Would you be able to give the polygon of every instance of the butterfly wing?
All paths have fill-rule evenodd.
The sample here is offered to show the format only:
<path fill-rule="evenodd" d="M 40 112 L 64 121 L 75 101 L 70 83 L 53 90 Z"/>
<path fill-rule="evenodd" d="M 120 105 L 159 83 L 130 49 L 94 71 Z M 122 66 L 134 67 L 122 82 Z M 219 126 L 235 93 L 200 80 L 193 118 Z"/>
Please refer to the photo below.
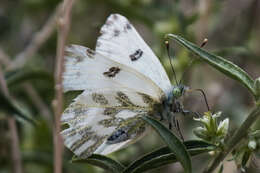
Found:
<path fill-rule="evenodd" d="M 154 104 L 158 104 L 164 96 L 163 91 L 151 80 L 130 67 L 128 67 L 87 48 L 82 46 L 72 45 L 66 49 L 66 57 L 65 71 L 63 77 L 63 85 L 65 91 L 76 90 L 84 90 L 64 112 L 61 119 L 62 123 L 69 126 L 61 132 L 64 138 L 64 144 L 78 156 L 85 158 L 89 156 L 93 153 L 102 154 L 108 154 L 121 148 L 135 141 L 140 137 L 145 134 L 146 129 L 145 124 L 139 117 L 151 112 Z"/>
<path fill-rule="evenodd" d="M 143 93 L 135 92 L 128 89 L 127 90 L 123 89 L 113 90 L 109 89 L 101 90 L 99 89 L 94 91 L 85 91 L 77 97 L 74 101 L 64 112 L 61 119 L 62 123 L 68 125 L 68 128 L 62 131 L 61 133 L 64 139 L 65 145 L 77 155 L 82 158 L 88 158 L 92 153 L 101 154 L 108 154 L 122 148 L 135 141 L 145 134 L 147 128 L 144 122 L 139 117 L 145 115 L 151 111 L 152 107 L 156 102 L 153 98 Z"/>
<path fill-rule="evenodd" d="M 150 95 L 159 100 L 164 94 L 160 88 L 151 80 L 132 68 L 117 62 L 90 49 L 82 46 L 76 45 L 72 45 L 66 49 L 66 55 L 65 57 L 66 61 L 65 66 L 65 71 L 63 75 L 63 85 L 65 91 L 76 90 L 91 90 L 95 89 L 116 88 L 127 88 L 132 89 L 136 91 Z"/>
<path fill-rule="evenodd" d="M 171 88 L 171 84 L 167 75 L 164 69 L 159 60 L 137 32 L 130 22 L 124 17 L 118 14 L 113 14 L 108 17 L 106 22 L 101 29 L 101 36 L 98 38 L 96 46 L 96 51 L 101 54 L 105 56 L 110 57 L 115 61 L 128 66 L 134 69 L 149 78 L 167 94 Z"/>

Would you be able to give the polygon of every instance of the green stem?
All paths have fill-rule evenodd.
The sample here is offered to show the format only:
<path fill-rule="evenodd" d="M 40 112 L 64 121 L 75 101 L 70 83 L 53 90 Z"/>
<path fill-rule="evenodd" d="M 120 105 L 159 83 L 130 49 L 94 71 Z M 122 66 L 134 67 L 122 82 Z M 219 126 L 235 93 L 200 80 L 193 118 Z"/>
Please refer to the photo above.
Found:
<path fill-rule="evenodd" d="M 204 173 L 209 173 L 213 172 L 224 159 L 233 149 L 247 134 L 248 130 L 253 123 L 259 118 L 260 112 L 260 106 L 258 105 L 250 114 L 240 127 L 228 141 L 222 152 L 219 153 L 213 161 L 204 171 Z"/>

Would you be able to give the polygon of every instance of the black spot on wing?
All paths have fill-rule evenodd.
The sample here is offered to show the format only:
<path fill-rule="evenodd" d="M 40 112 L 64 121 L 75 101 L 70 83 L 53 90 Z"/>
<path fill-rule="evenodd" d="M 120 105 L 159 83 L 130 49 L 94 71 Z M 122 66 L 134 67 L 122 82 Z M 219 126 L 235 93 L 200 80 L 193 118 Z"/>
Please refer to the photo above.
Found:
<path fill-rule="evenodd" d="M 112 19 L 114 20 L 118 20 L 118 15 L 116 14 L 112 14 Z"/>
<path fill-rule="evenodd" d="M 119 129 L 116 131 L 108 138 L 106 143 L 109 144 L 113 144 L 125 141 L 125 140 L 129 139 L 129 137 L 127 133 L 124 128 L 120 128 L 122 129 Z"/>
<path fill-rule="evenodd" d="M 114 31 L 114 35 L 115 37 L 119 36 L 120 32 L 119 30 L 115 29 Z"/>
<path fill-rule="evenodd" d="M 98 103 L 102 105 L 107 105 L 108 104 L 108 100 L 106 99 L 104 95 L 96 93 L 92 93 L 92 100 L 96 103 Z"/>
<path fill-rule="evenodd" d="M 120 72 L 120 68 L 118 67 L 112 67 L 107 71 L 102 74 L 105 75 L 107 77 L 116 77 L 114 76 Z"/>
<path fill-rule="evenodd" d="M 87 50 L 86 48 L 86 54 L 89 56 L 87 57 L 94 58 L 95 54 L 96 54 L 95 51 L 92 50 L 88 48 Z"/>
<path fill-rule="evenodd" d="M 132 29 L 132 27 L 130 23 L 127 23 L 125 27 L 127 27 L 125 28 L 129 30 Z"/>
<path fill-rule="evenodd" d="M 76 63 L 82 62 L 84 59 L 84 57 L 82 56 L 76 56 L 75 59 L 76 59 Z"/>
<path fill-rule="evenodd" d="M 132 28 L 131 24 L 127 22 L 124 27 L 123 31 L 125 32 L 129 32 L 127 31 L 132 29 Z"/>
<path fill-rule="evenodd" d="M 131 60 L 131 61 L 135 61 L 142 57 L 143 53 L 144 52 L 140 49 L 137 49 L 134 53 L 129 55 L 129 56 Z"/>

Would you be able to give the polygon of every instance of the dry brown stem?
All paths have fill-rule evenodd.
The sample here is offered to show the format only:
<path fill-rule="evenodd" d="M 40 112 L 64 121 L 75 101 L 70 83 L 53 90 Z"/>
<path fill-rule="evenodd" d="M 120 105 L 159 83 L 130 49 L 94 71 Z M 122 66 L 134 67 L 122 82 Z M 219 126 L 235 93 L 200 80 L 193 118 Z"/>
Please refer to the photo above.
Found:
<path fill-rule="evenodd" d="M 55 117 L 55 121 L 53 134 L 54 140 L 54 173 L 61 173 L 62 171 L 62 157 L 63 143 L 62 138 L 60 134 L 61 128 L 60 119 L 61 113 L 62 115 L 63 97 L 62 78 L 62 74 L 64 70 L 64 54 L 65 46 L 70 25 L 71 10 L 75 0 L 64 0 L 63 2 L 62 11 L 59 18 L 58 19 L 58 34 L 57 47 L 56 62 L 55 83 L 55 98 L 53 102 L 53 105 Z"/>
<path fill-rule="evenodd" d="M 56 9 L 55 11 L 50 17 L 41 29 L 40 31 L 36 32 L 32 38 L 31 42 L 28 45 L 23 51 L 16 56 L 15 55 L 15 59 L 7 66 L 7 70 L 10 70 L 19 68 L 24 66 L 24 65 L 29 59 L 33 57 L 33 56 L 39 49 L 48 39 L 55 30 L 56 28 L 56 23 L 57 17 L 61 10 L 61 4 L 59 4 Z"/>
<path fill-rule="evenodd" d="M 13 116 L 9 116 L 7 119 L 8 125 L 10 131 L 11 145 L 11 155 L 13 166 L 13 172 L 16 173 L 22 173 L 22 166 L 21 155 L 19 147 L 19 141 L 15 119 Z M 6 82 L 4 78 L 3 71 L 2 73 L 2 68 L 0 65 L 0 82 L 1 90 L 0 92 L 4 92 L 3 93 L 5 96 L 10 98 L 10 97 Z"/>

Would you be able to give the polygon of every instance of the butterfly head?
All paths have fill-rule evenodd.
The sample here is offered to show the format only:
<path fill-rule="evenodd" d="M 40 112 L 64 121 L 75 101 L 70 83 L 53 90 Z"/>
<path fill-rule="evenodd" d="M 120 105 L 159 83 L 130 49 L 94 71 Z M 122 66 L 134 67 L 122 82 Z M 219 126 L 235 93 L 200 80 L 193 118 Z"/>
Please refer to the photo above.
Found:
<path fill-rule="evenodd" d="M 176 86 L 173 86 L 172 93 L 172 97 L 176 99 L 177 99 L 184 95 L 185 93 L 188 89 L 189 88 L 181 84 L 180 84 Z"/>

